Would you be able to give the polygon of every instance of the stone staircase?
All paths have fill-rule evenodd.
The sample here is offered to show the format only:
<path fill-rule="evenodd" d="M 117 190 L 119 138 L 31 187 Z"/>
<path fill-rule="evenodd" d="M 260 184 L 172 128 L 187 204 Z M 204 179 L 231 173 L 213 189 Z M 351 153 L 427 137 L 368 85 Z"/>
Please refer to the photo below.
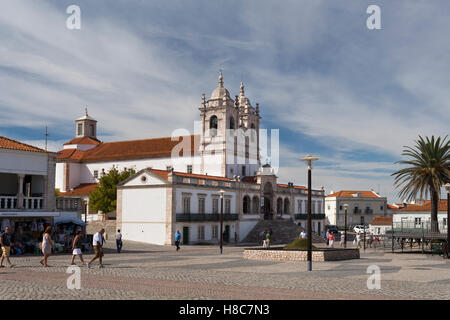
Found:
<path fill-rule="evenodd" d="M 288 220 L 263 220 L 258 222 L 241 243 L 258 243 L 263 242 L 259 234 L 265 230 L 272 229 L 273 233 L 271 239 L 271 244 L 287 244 L 298 238 L 300 234 L 302 228 L 298 226 L 294 223 Z M 326 240 L 322 238 L 318 235 L 313 233 L 312 243 L 326 243 Z"/>
<path fill-rule="evenodd" d="M 105 238 L 106 240 L 110 239 L 114 239 L 115 234 L 117 230 L 116 229 L 116 220 L 107 220 L 105 221 L 94 221 L 88 222 L 87 226 L 86 227 L 86 233 L 89 234 L 95 234 L 99 229 L 104 228 L 106 233 Z"/>

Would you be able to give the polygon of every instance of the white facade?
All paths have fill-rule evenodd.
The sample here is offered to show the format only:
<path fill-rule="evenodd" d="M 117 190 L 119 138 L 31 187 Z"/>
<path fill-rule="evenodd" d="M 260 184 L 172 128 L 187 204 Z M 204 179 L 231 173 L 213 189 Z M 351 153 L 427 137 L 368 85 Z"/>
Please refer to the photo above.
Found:
<path fill-rule="evenodd" d="M 387 198 L 379 196 L 379 195 L 372 191 L 340 191 L 346 196 L 336 196 L 339 192 L 325 197 L 325 212 L 327 224 L 342 227 L 345 225 L 345 204 L 348 204 L 347 215 L 347 226 L 363 224 L 368 224 L 376 216 L 387 216 Z M 362 196 L 364 195 L 370 195 L 368 196 Z"/>

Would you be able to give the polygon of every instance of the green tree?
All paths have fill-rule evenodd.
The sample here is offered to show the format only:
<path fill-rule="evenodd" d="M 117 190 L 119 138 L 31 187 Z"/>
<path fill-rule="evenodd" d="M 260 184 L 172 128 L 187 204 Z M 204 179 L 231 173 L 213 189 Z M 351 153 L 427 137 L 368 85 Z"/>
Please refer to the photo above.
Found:
<path fill-rule="evenodd" d="M 135 174 L 135 170 L 125 170 L 121 172 L 114 168 L 105 175 L 100 178 L 99 185 L 94 191 L 90 193 L 89 198 L 89 203 L 92 210 L 97 212 L 100 211 L 107 213 L 116 210 L 117 190 L 117 186 L 118 184 L 134 174 Z"/>
<path fill-rule="evenodd" d="M 436 140 L 433 135 L 430 140 L 427 136 L 423 139 L 420 135 L 419 139 L 415 141 L 415 147 L 404 146 L 402 155 L 410 159 L 398 161 L 396 163 L 407 166 L 399 170 L 392 174 L 395 178 L 395 187 L 400 188 L 399 195 L 401 199 L 411 200 L 416 199 L 419 194 L 419 199 L 430 196 L 431 202 L 431 223 L 432 231 L 438 232 L 438 205 L 442 186 L 450 179 L 450 141 L 445 138 L 438 137 Z"/>

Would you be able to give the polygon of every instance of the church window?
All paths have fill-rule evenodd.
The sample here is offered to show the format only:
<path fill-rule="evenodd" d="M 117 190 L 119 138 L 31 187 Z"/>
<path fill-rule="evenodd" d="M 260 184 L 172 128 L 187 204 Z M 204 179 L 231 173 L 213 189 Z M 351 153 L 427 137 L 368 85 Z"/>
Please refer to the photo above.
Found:
<path fill-rule="evenodd" d="M 229 122 L 229 129 L 235 129 L 235 126 L 233 117 L 230 117 Z"/>
<path fill-rule="evenodd" d="M 93 175 L 95 179 L 98 179 L 98 170 L 94 170 Z"/>
<path fill-rule="evenodd" d="M 192 165 L 187 165 L 187 173 L 192 174 Z"/>
<path fill-rule="evenodd" d="M 251 127 L 251 142 L 254 142 L 255 141 L 256 133 L 255 126 L 252 122 Z"/>
<path fill-rule="evenodd" d="M 90 133 L 91 137 L 94 137 L 95 135 L 94 129 L 94 125 L 90 125 Z"/>
<path fill-rule="evenodd" d="M 82 129 L 82 125 L 83 124 L 79 123 L 77 129 L 77 135 L 81 136 L 83 134 L 82 131 L 83 127 Z"/>
<path fill-rule="evenodd" d="M 217 134 L 218 124 L 218 120 L 216 116 L 212 116 L 210 119 L 210 125 L 209 127 L 210 131 L 210 135 L 212 136 L 216 136 Z"/>

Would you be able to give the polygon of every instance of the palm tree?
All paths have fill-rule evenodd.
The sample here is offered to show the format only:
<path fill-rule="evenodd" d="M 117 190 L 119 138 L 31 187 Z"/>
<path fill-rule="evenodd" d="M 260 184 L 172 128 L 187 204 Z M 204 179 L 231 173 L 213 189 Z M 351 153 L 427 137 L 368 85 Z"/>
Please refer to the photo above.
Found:
<path fill-rule="evenodd" d="M 400 188 L 399 197 L 408 201 L 416 199 L 418 194 L 420 199 L 430 196 L 431 200 L 431 224 L 433 232 L 439 232 L 437 220 L 438 216 L 438 206 L 441 188 L 450 178 L 450 141 L 447 140 L 447 136 L 443 139 L 432 136 L 431 140 L 426 136 L 424 140 L 420 135 L 414 147 L 405 146 L 402 155 L 410 158 L 407 160 L 397 161 L 396 163 L 408 166 L 393 173 L 392 176 L 395 176 L 395 187 Z"/>

